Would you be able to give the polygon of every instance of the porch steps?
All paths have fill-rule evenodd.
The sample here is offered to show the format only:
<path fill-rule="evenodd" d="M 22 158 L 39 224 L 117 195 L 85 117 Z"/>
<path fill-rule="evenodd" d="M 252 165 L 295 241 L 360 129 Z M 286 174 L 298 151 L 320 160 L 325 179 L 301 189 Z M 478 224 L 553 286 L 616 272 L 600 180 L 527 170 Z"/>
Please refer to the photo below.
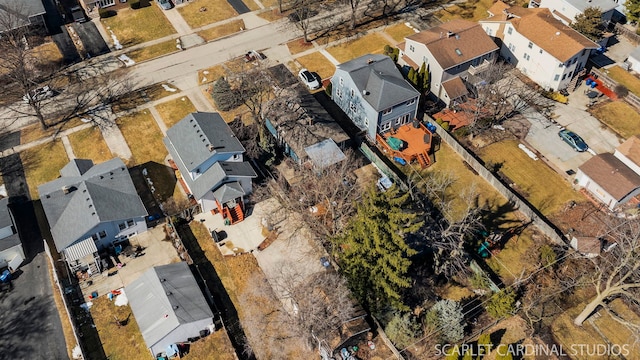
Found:
<path fill-rule="evenodd" d="M 427 154 L 423 152 L 423 153 L 418 154 L 417 159 L 420 164 L 422 168 L 427 168 L 430 164 L 430 160 Z"/>
<path fill-rule="evenodd" d="M 90 262 L 89 264 L 89 268 L 90 272 L 92 275 L 99 274 L 100 272 L 95 262 Z"/>
<path fill-rule="evenodd" d="M 225 208 L 225 212 L 226 212 L 231 224 L 234 224 L 240 222 L 244 220 L 244 216 L 242 208 L 240 204 L 237 204 L 236 207 L 232 208 Z"/>

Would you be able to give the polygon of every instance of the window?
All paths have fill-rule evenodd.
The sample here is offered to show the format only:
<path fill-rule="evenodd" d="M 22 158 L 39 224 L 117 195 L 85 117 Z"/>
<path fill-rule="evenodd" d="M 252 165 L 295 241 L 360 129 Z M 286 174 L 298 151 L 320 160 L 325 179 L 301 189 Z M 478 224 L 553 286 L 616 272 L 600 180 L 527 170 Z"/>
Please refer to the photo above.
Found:
<path fill-rule="evenodd" d="M 530 56 L 526 53 L 524 53 L 524 59 L 528 61 L 529 59 L 530 61 Z"/>
<path fill-rule="evenodd" d="M 339 79 L 339 85 L 342 86 L 344 85 L 344 80 L 341 76 Z"/>
<path fill-rule="evenodd" d="M 507 31 L 509 35 L 510 34 L 511 36 L 513 28 L 511 27 L 509 27 Z"/>
<path fill-rule="evenodd" d="M 573 71 L 571 71 L 568 76 L 570 79 L 572 77 L 573 73 Z"/>
<path fill-rule="evenodd" d="M 336 88 L 336 96 L 340 99 L 342 99 L 342 89 L 340 88 Z"/>
<path fill-rule="evenodd" d="M 581 56 L 584 56 L 586 52 L 586 48 L 585 50 L 584 48 L 581 54 Z"/>
<path fill-rule="evenodd" d="M 408 106 L 413 105 L 416 101 L 415 97 L 414 99 L 408 100 L 410 101 L 407 101 L 406 105 Z"/>
<path fill-rule="evenodd" d="M 403 118 L 401 117 L 400 117 L 396 119 L 395 122 L 396 125 L 400 125 L 402 122 Z"/>
<path fill-rule="evenodd" d="M 413 45 L 409 45 L 409 49 L 412 53 L 413 51 L 414 53 L 415 49 Z"/>
<path fill-rule="evenodd" d="M 97 234 L 92 234 L 91 236 L 94 241 L 98 241 L 98 237 Z"/>
<path fill-rule="evenodd" d="M 135 225 L 135 222 L 132 218 L 131 220 L 127 220 L 127 227 L 131 227 Z"/>
<path fill-rule="evenodd" d="M 106 237 L 107 235 L 106 231 L 100 231 L 98 234 L 99 238 L 102 239 Z"/>
<path fill-rule="evenodd" d="M 355 95 L 355 91 L 354 89 L 350 89 L 350 96 L 352 99 Z"/>
<path fill-rule="evenodd" d="M 528 43 L 528 48 L 532 49 L 533 47 L 533 43 L 531 42 Z"/>
<path fill-rule="evenodd" d="M 123 222 L 123 223 L 118 224 L 119 230 L 123 230 L 126 229 L 127 225 L 126 227 L 126 223 Z"/>
<path fill-rule="evenodd" d="M 392 112 L 392 108 L 387 108 L 389 109 L 385 109 L 382 113 L 382 115 L 386 115 L 391 113 Z"/>
<path fill-rule="evenodd" d="M 516 48 L 515 45 L 514 45 L 510 43 L 509 42 L 508 48 L 513 52 L 515 52 Z"/>
<path fill-rule="evenodd" d="M 357 112 L 357 108 L 355 103 L 354 102 L 350 102 L 349 108 L 351 112 L 355 113 Z"/>
<path fill-rule="evenodd" d="M 580 63 L 576 66 L 576 69 L 574 70 L 578 71 L 582 69 L 583 65 L 584 64 Z"/>
<path fill-rule="evenodd" d="M 364 123 L 365 127 L 369 128 L 368 127 L 369 125 L 369 121 L 368 118 L 365 117 L 364 119 Z"/>
<path fill-rule="evenodd" d="M 572 64 L 575 64 L 577 62 L 577 58 L 574 58 L 572 62 Z"/>
<path fill-rule="evenodd" d="M 557 67 L 562 68 L 564 65 L 564 63 L 559 63 L 559 66 Z"/>
<path fill-rule="evenodd" d="M 542 48 L 541 50 L 540 48 L 539 53 L 542 54 L 543 52 Z"/>
<path fill-rule="evenodd" d="M 563 80 L 567 79 L 566 78 L 566 75 L 568 74 L 563 74 L 562 79 Z"/>
<path fill-rule="evenodd" d="M 391 127 L 391 121 L 387 122 L 383 125 L 383 130 L 385 131 L 390 129 Z"/>
<path fill-rule="evenodd" d="M 554 77 L 554 81 L 558 81 L 559 80 L 559 76 L 557 73 Z"/>

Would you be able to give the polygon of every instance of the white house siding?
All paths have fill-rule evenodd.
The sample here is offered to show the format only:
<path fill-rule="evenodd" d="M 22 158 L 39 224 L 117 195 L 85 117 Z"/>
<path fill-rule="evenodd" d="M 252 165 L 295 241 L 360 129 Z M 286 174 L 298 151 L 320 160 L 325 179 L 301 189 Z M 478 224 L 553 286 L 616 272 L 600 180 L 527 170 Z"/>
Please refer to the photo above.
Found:
<path fill-rule="evenodd" d="M 0 267 L 4 267 L 8 265 L 10 261 L 17 257 L 23 260 L 26 258 L 21 243 L 10 248 L 3 250 L 0 254 Z"/>
<path fill-rule="evenodd" d="M 557 19 L 561 21 L 566 25 L 570 25 L 568 24 L 565 18 L 575 21 L 576 16 L 583 12 L 578 9 L 565 1 L 559 0 L 541 0 L 539 8 L 548 8 Z M 612 9 L 602 13 L 602 17 L 603 21 L 607 22 L 611 21 L 615 9 Z M 554 11 L 561 14 L 566 18 L 557 15 Z M 586 3 L 589 0 L 585 0 Z"/>
<path fill-rule="evenodd" d="M 615 150 L 614 155 L 617 159 L 618 159 L 637 174 L 640 175 L 640 166 L 621 153 L 617 150 Z"/>
<path fill-rule="evenodd" d="M 576 176 L 577 184 L 585 189 L 597 199 L 606 205 L 609 209 L 613 209 L 618 204 L 617 200 L 613 197 L 601 187 L 585 174 L 580 170 L 578 170 Z"/>
<path fill-rule="evenodd" d="M 99 224 L 79 238 L 81 240 L 97 235 L 98 239 L 96 242 L 96 246 L 99 250 L 107 248 L 116 241 L 120 239 L 144 232 L 147 230 L 146 222 L 144 217 L 137 217 L 139 218 L 127 219 L 121 221 L 105 222 Z M 120 231 L 118 223 L 126 223 L 127 220 L 133 220 L 134 224 Z M 100 232 L 105 231 L 106 236 L 100 238 Z"/>
<path fill-rule="evenodd" d="M 637 72 L 640 72 L 640 59 L 632 56 L 629 56 L 627 60 L 627 61 L 630 65 L 630 69 Z"/>

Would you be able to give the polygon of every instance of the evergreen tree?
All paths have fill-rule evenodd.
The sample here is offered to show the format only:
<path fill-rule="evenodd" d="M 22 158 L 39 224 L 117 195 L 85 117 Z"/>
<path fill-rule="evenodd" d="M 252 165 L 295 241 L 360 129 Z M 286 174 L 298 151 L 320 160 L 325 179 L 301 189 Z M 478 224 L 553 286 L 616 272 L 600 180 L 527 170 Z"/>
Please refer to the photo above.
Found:
<path fill-rule="evenodd" d="M 498 319 L 507 316 L 511 314 L 515 308 L 516 300 L 516 293 L 511 289 L 507 289 L 493 294 L 489 300 L 486 305 L 486 310 L 494 319 Z"/>
<path fill-rule="evenodd" d="M 600 40 L 603 34 L 602 13 L 600 9 L 596 7 L 590 7 L 586 8 L 584 12 L 576 16 L 574 21 L 571 23 L 571 27 L 593 41 L 597 41 Z"/>
<path fill-rule="evenodd" d="M 395 344 L 397 348 L 402 349 L 410 345 L 418 339 L 422 334 L 420 325 L 416 320 L 412 313 L 406 313 L 403 315 L 399 313 L 395 313 L 385 328 L 385 332 L 391 341 Z"/>
<path fill-rule="evenodd" d="M 422 93 L 426 92 L 430 90 L 430 84 L 429 71 L 428 67 L 424 61 L 420 68 L 419 73 L 419 88 Z"/>
<path fill-rule="evenodd" d="M 410 257 L 417 252 L 405 243 L 405 234 L 417 231 L 422 226 L 422 222 L 417 221 L 417 214 L 404 209 L 409 199 L 409 193 L 401 194 L 398 187 L 394 186 L 385 192 L 379 192 L 374 188 L 369 190 L 357 207 L 357 213 L 343 233 L 332 240 L 335 246 L 341 267 L 359 301 L 372 312 L 388 306 L 401 310 L 408 309 L 402 302 L 402 290 L 411 286 L 410 278 L 406 275 L 411 264 Z"/>
<path fill-rule="evenodd" d="M 624 5 L 626 10 L 625 14 L 629 22 L 636 23 L 640 18 L 640 0 L 627 0 Z"/>
<path fill-rule="evenodd" d="M 234 109 L 240 105 L 238 98 L 228 82 L 223 76 L 214 83 L 211 92 L 212 98 L 214 99 L 217 109 L 221 111 L 228 111 Z"/>
<path fill-rule="evenodd" d="M 429 311 L 427 316 L 436 318 L 438 322 L 438 326 L 441 334 L 442 340 L 449 343 L 455 343 L 461 340 L 464 336 L 464 316 L 461 305 L 457 302 L 446 299 L 437 302 Z"/>
<path fill-rule="evenodd" d="M 409 70 L 407 77 L 411 84 L 417 87 L 418 82 L 417 79 L 417 73 L 415 69 L 411 67 Z"/>

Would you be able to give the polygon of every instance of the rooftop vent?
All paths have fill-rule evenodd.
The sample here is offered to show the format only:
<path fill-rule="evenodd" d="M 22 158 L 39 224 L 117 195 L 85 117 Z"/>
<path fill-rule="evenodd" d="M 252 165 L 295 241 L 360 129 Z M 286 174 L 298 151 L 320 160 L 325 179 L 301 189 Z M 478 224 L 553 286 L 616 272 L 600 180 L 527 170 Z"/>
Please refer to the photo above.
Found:
<path fill-rule="evenodd" d="M 213 145 L 209 144 L 208 143 L 207 147 L 209 151 L 209 152 L 213 152 L 215 149 L 215 147 Z"/>
<path fill-rule="evenodd" d="M 371 64 L 375 61 L 371 58 L 370 58 L 367 60 L 367 64 Z"/>
<path fill-rule="evenodd" d="M 68 194 L 78 189 L 74 186 L 63 186 L 62 189 L 63 194 Z"/>
<path fill-rule="evenodd" d="M 559 36 L 561 33 L 559 31 L 554 34 L 557 36 Z"/>
<path fill-rule="evenodd" d="M 454 32 L 451 31 L 447 31 L 447 37 L 450 37 L 454 35 Z"/>
<path fill-rule="evenodd" d="M 371 93 L 367 90 L 365 89 L 362 91 L 363 95 L 368 95 Z"/>
<path fill-rule="evenodd" d="M 462 56 L 462 53 L 460 49 L 456 48 L 455 51 L 458 56 Z"/>

